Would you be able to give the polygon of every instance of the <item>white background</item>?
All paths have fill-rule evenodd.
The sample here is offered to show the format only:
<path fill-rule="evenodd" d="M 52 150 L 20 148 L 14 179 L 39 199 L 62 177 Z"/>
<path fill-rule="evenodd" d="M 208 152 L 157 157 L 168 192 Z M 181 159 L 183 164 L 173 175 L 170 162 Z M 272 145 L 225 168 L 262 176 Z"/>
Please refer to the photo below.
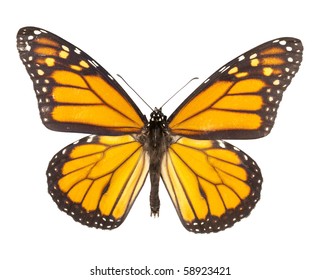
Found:
<path fill-rule="evenodd" d="M 315 279 L 318 274 L 319 256 L 319 124 L 319 15 L 315 6 L 306 1 L 248 1 L 65 1 L 11 1 L 1 1 L 0 86 L 1 154 L 0 209 L 1 221 L 0 256 L 0 279 L 92 279 L 98 276 L 90 276 L 90 269 L 95 267 L 141 268 L 147 265 L 151 268 L 171 268 L 182 271 L 184 266 L 229 266 L 233 276 L 224 276 L 223 279 Z M 70 143 L 84 136 L 50 131 L 42 125 L 32 84 L 18 56 L 15 40 L 18 29 L 28 25 L 38 26 L 51 31 L 84 50 L 115 76 L 119 72 L 152 107 L 161 106 L 170 96 L 190 79 L 196 76 L 200 77 L 163 108 L 168 116 L 196 86 L 221 66 L 242 53 L 266 41 L 282 36 L 293 36 L 303 40 L 305 51 L 301 69 L 284 95 L 273 131 L 268 137 L 257 140 L 230 141 L 254 158 L 262 170 L 264 181 L 261 199 L 250 216 L 231 228 L 217 234 L 199 235 L 187 232 L 181 224 L 163 184 L 160 191 L 161 203 L 160 218 L 149 218 L 149 180 L 145 185 L 127 219 L 119 229 L 108 231 L 87 228 L 60 211 L 47 193 L 45 170 L 52 155 Z M 98 279 L 161 279 L 157 277 L 102 276 Z M 185 277 L 181 274 L 163 279 L 211 279 L 215 276 Z M 143 112 L 149 116 L 150 110 L 136 101 Z M 125 87 L 135 101 L 136 96 Z"/>

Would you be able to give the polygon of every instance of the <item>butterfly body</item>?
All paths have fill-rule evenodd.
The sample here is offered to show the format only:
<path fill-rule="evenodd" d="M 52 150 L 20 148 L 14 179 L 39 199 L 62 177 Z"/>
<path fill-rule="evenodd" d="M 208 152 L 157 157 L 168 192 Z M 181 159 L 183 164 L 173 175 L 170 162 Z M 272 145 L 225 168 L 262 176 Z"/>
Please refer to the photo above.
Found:
<path fill-rule="evenodd" d="M 149 122 L 147 126 L 146 139 L 144 146 L 150 158 L 150 163 L 149 167 L 151 186 L 150 199 L 151 215 L 155 216 L 159 214 L 160 205 L 159 192 L 159 188 L 161 168 L 161 164 L 163 156 L 166 151 L 170 141 L 170 138 L 166 121 L 166 118 L 163 114 L 159 109 L 155 108 L 155 110 L 151 113 Z"/>
<path fill-rule="evenodd" d="M 151 182 L 150 203 L 152 216 L 158 215 L 160 206 L 159 193 L 159 183 L 161 177 L 183 225 L 187 230 L 197 233 L 217 232 L 232 226 L 243 218 L 248 216 L 260 198 L 262 179 L 260 168 L 249 155 L 221 139 L 250 139 L 266 136 L 272 129 L 283 93 L 297 72 L 301 63 L 303 47 L 301 41 L 295 38 L 280 38 L 262 44 L 227 63 L 202 83 L 167 119 L 159 108 L 153 111 L 149 122 L 129 96 L 113 77 L 86 53 L 58 36 L 37 27 L 25 27 L 18 30 L 17 45 L 20 57 L 32 80 L 36 94 L 41 118 L 45 126 L 53 130 L 93 134 L 67 146 L 55 155 L 50 162 L 47 171 L 49 193 L 60 209 L 84 225 L 104 229 L 113 229 L 119 227 L 127 216 L 149 173 Z"/>

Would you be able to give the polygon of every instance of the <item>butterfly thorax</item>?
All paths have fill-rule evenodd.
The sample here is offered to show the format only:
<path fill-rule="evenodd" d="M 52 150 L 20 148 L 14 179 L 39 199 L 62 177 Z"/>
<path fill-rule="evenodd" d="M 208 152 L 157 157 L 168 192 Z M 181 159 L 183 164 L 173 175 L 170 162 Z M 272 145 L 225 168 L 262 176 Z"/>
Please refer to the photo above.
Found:
<path fill-rule="evenodd" d="M 151 215 L 155 216 L 159 214 L 160 202 L 158 193 L 161 169 L 161 162 L 164 154 L 170 142 L 170 136 L 168 132 L 167 119 L 160 109 L 155 108 L 155 110 L 151 113 L 149 122 L 146 129 L 146 141 L 144 147 L 147 151 L 149 155 L 150 159 L 150 165 L 149 169 L 150 173 L 151 186 L 150 199 Z"/>

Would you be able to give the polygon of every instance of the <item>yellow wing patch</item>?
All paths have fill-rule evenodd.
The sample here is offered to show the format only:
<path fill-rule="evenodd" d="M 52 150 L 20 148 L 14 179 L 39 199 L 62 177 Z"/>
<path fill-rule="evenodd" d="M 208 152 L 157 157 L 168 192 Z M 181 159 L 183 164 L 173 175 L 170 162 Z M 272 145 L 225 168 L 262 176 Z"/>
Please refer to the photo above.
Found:
<path fill-rule="evenodd" d="M 182 137 L 170 146 L 162 161 L 161 174 L 169 194 L 174 204 L 182 223 L 188 230 L 196 232 L 216 232 L 231 226 L 237 221 L 249 214 L 251 210 L 259 199 L 262 181 L 262 177 L 259 169 L 253 160 L 241 151 L 231 145 L 221 141 L 198 140 Z"/>
<path fill-rule="evenodd" d="M 175 134 L 190 134 L 188 135 L 202 134 L 198 131 L 216 131 L 239 130 L 256 130 L 260 129 L 263 119 L 258 113 L 265 105 L 263 97 L 257 93 L 264 89 L 267 85 L 263 80 L 248 78 L 235 82 L 230 82 L 220 81 L 216 82 L 198 95 L 185 106 L 181 110 L 173 119 L 170 123 L 170 127 Z"/>
<path fill-rule="evenodd" d="M 130 135 L 123 136 L 89 136 L 65 148 L 54 157 L 50 163 L 47 172 L 49 188 L 49 192 L 59 208 L 69 214 L 77 221 L 88 226 L 111 229 L 117 227 L 122 223 L 129 211 L 144 182 L 149 169 L 149 158 L 140 143 L 136 141 L 134 137 Z"/>

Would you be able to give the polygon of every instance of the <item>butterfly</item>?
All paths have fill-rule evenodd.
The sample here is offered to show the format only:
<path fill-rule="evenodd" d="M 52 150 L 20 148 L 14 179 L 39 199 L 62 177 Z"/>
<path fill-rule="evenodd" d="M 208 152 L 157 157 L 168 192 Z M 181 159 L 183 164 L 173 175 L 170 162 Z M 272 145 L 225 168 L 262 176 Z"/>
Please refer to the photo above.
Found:
<path fill-rule="evenodd" d="M 255 161 L 242 151 L 221 139 L 252 139 L 266 136 L 272 129 L 283 93 L 297 72 L 301 63 L 303 47 L 300 40 L 293 38 L 279 38 L 260 45 L 229 62 L 208 78 L 167 118 L 162 112 L 162 108 L 153 110 L 148 121 L 126 92 L 112 76 L 85 52 L 59 37 L 43 29 L 34 27 L 24 27 L 19 30 L 17 36 L 17 47 L 22 61 L 33 82 L 42 122 L 47 128 L 57 131 L 87 133 L 91 135 L 69 145 L 56 154 L 50 162 L 47 171 L 49 193 L 60 209 L 82 224 L 91 227 L 111 230 L 120 226 L 127 216 L 149 173 L 151 182 L 150 202 L 151 214 L 156 217 L 159 213 L 160 203 L 158 192 L 161 177 L 184 227 L 191 232 L 200 233 L 218 232 L 232 226 L 243 218 L 248 216 L 259 200 L 262 182 L 261 172 Z"/>

